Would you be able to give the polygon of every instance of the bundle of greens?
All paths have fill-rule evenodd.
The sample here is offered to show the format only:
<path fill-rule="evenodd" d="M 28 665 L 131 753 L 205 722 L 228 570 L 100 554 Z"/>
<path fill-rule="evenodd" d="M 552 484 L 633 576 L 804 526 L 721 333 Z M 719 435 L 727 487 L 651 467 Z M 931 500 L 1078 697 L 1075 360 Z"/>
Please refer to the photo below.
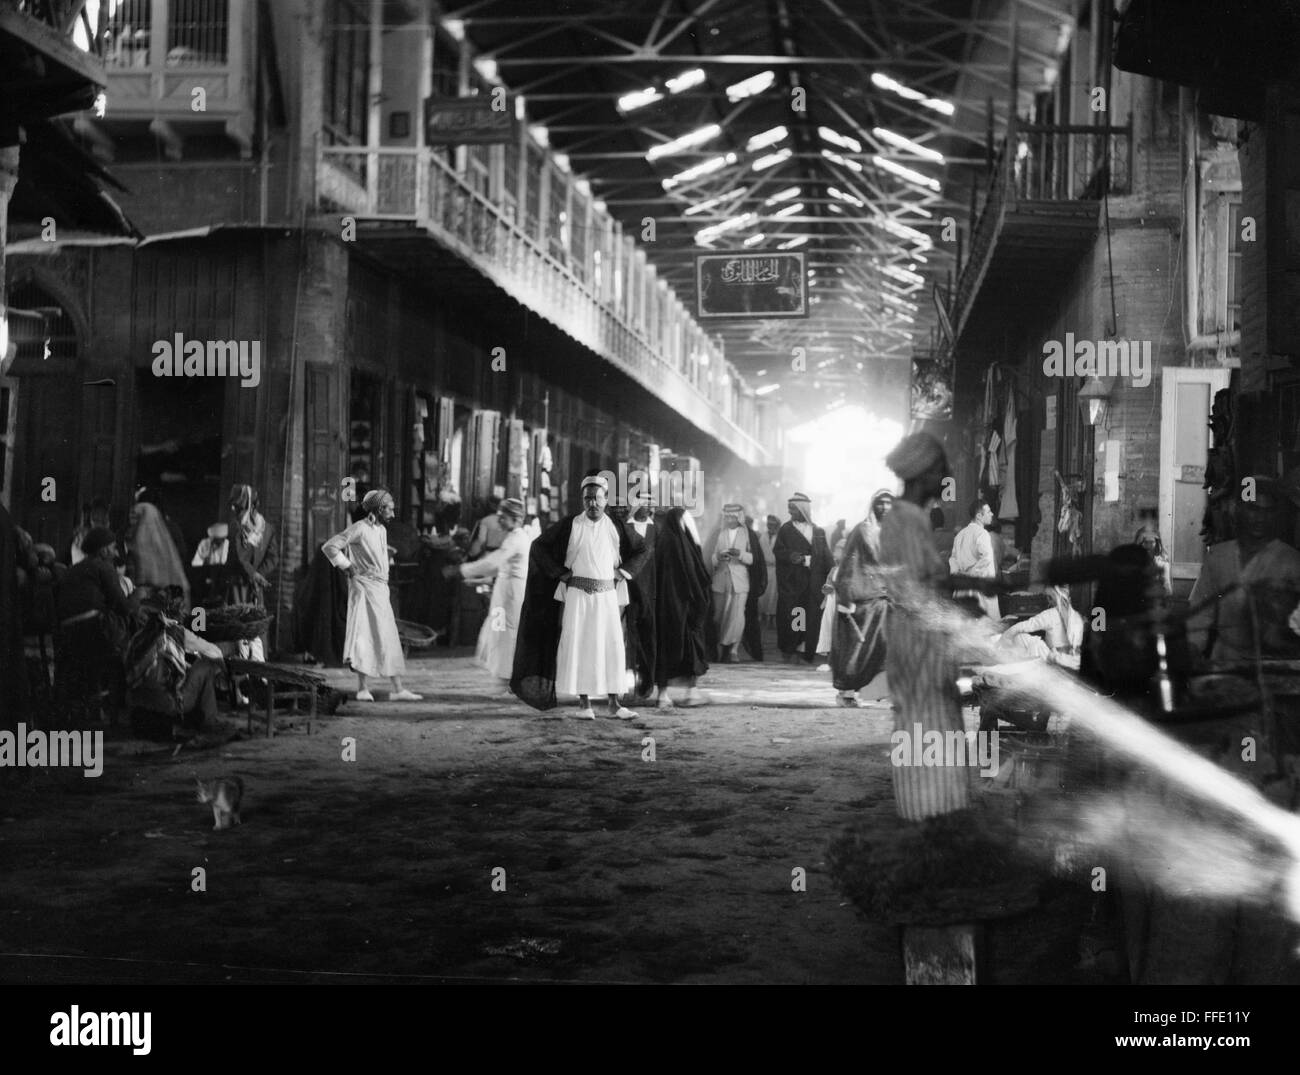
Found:
<path fill-rule="evenodd" d="M 270 621 L 270 615 L 264 607 L 248 604 L 238 604 L 207 609 L 205 630 L 201 634 L 210 641 L 216 642 L 258 638 L 264 633 Z"/>

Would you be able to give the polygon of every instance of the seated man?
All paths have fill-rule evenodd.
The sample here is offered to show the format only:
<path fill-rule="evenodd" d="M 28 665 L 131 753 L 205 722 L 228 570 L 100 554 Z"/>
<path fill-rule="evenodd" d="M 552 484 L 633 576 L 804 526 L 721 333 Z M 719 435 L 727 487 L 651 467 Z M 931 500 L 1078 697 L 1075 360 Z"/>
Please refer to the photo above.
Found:
<path fill-rule="evenodd" d="M 1052 591 L 1054 606 L 1026 620 L 1014 624 L 1004 632 L 998 643 L 999 650 L 1014 650 L 1014 656 L 1008 655 L 1008 660 L 1038 657 L 1077 671 L 1080 667 L 1080 656 L 1084 633 L 1083 617 L 1072 607 L 1068 587 L 1055 585 Z M 1046 633 L 1046 641 L 1041 641 L 1033 636 L 1038 632 Z"/>
<path fill-rule="evenodd" d="M 171 586 L 150 596 L 141 605 L 141 625 L 128 644 L 127 661 L 128 703 L 132 709 L 169 718 L 172 724 L 197 729 L 218 715 L 215 691 L 216 678 L 222 672 L 224 659 L 218 646 L 199 638 L 179 622 L 184 613 L 184 594 L 179 587 Z"/>
<path fill-rule="evenodd" d="M 64 573 L 55 592 L 55 640 L 56 682 L 65 704 L 96 721 L 102 719 L 101 705 L 120 702 L 120 660 L 133 613 L 113 565 L 117 554 L 116 538 L 110 529 L 96 527 L 83 536 L 81 548 L 85 558 Z"/>

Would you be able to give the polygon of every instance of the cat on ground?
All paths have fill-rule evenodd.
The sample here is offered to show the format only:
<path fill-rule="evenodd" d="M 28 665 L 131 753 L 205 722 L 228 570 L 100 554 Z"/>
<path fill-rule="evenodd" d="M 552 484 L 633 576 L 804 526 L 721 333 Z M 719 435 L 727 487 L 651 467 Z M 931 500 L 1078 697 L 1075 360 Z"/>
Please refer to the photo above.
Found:
<path fill-rule="evenodd" d="M 197 802 L 211 804 L 214 818 L 214 831 L 229 828 L 231 823 L 240 824 L 240 805 L 244 788 L 242 779 L 237 776 L 220 778 L 206 783 L 196 778 L 198 788 Z"/>

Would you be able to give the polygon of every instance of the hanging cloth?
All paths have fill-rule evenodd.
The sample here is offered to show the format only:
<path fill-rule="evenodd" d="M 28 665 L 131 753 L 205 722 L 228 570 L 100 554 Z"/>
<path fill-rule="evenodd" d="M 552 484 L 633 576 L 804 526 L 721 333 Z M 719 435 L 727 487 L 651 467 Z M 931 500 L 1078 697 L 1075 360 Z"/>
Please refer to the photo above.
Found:
<path fill-rule="evenodd" d="M 990 488 L 1000 486 L 1000 467 L 999 463 L 1002 441 L 1000 436 L 996 430 L 990 434 L 988 451 L 987 484 Z"/>
<path fill-rule="evenodd" d="M 1005 412 L 1003 428 L 1003 440 L 1006 456 L 1006 463 L 999 515 L 1001 519 L 1009 521 L 1018 519 L 1019 515 L 1016 484 L 1016 452 L 1017 430 L 1016 398 L 1014 388 L 1009 394 Z"/>

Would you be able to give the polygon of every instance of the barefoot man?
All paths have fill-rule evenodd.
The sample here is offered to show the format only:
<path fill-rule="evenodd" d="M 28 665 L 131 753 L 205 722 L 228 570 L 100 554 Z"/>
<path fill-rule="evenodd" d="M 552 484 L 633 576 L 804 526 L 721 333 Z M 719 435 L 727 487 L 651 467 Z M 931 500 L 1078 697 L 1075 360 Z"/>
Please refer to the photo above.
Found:
<path fill-rule="evenodd" d="M 367 677 L 391 677 L 394 689 L 390 696 L 391 701 L 418 701 L 421 696 L 403 688 L 401 680 L 405 664 L 389 593 L 386 523 L 395 516 L 394 500 L 386 490 L 376 489 L 366 493 L 361 506 L 365 516 L 323 544 L 322 550 L 331 563 L 345 572 L 349 581 L 349 592 L 344 657 L 358 675 L 357 701 L 373 701 L 374 697 L 367 687 Z"/>

